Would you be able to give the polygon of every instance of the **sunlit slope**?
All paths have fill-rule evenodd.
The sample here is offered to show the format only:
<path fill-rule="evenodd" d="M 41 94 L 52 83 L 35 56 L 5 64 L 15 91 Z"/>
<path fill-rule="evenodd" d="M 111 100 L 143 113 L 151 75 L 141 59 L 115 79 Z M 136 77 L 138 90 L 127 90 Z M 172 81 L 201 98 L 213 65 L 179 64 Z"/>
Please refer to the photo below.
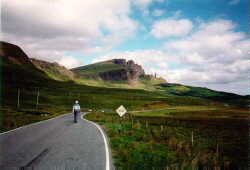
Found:
<path fill-rule="evenodd" d="M 225 106 L 228 103 L 239 105 L 246 107 L 248 102 L 249 96 L 244 96 L 236 94 L 218 91 L 213 90 L 206 88 L 200 87 L 196 87 L 179 84 L 164 83 L 162 84 L 157 85 L 158 88 L 156 88 L 166 94 L 170 95 L 188 97 L 194 97 L 212 100 L 217 101 L 225 102 Z"/>
<path fill-rule="evenodd" d="M 83 77 L 97 78 L 99 75 L 99 73 L 111 71 L 123 69 L 126 69 L 127 67 L 123 65 L 116 64 L 112 61 L 114 60 L 107 60 L 109 61 L 100 62 L 88 65 L 75 68 L 71 69 L 74 72 Z"/>
<path fill-rule="evenodd" d="M 46 73 L 50 78 L 61 81 L 67 81 L 74 80 L 75 78 L 75 74 L 71 71 L 55 62 L 53 63 L 48 62 L 32 58 L 31 60 L 34 65 L 38 68 Z"/>

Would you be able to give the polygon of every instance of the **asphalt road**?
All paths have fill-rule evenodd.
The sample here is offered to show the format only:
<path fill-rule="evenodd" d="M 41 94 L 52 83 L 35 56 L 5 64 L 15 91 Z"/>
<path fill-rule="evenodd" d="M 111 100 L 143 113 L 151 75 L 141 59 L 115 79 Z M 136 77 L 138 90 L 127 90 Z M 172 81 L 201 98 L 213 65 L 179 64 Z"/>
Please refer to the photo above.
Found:
<path fill-rule="evenodd" d="M 57 169 L 82 170 L 106 170 L 113 169 L 112 165 L 111 156 L 109 151 L 107 139 L 100 126 L 84 119 L 79 119 L 77 124 L 73 123 L 73 114 L 68 114 L 60 117 L 26 126 L 6 133 L 0 134 L 0 169 L 4 170 L 5 169 L 25 167 L 32 167 L 36 170 L 53 170 Z"/>

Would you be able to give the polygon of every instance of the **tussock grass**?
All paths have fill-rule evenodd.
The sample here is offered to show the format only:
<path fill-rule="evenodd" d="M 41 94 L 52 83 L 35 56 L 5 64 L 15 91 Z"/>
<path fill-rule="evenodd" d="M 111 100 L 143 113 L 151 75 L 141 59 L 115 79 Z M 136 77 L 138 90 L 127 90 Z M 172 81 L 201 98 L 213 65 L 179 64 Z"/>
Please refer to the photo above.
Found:
<path fill-rule="evenodd" d="M 116 168 L 119 169 L 167 169 L 180 169 L 211 168 L 209 169 L 222 168 L 235 169 L 247 167 L 247 149 L 246 151 L 248 134 L 247 129 L 247 120 L 221 119 L 216 119 L 216 118 L 207 120 L 199 119 L 194 120 L 190 119 L 165 118 L 142 116 L 139 117 L 135 115 L 127 114 L 124 119 L 119 118 L 117 114 L 113 112 L 94 112 L 87 115 L 87 119 L 93 120 L 103 126 L 109 137 Z M 236 151 L 238 153 L 238 157 L 233 156 Z M 242 131 L 239 136 L 238 131 Z M 192 133 L 193 135 L 193 143 L 192 140 Z M 202 114 L 203 110 L 199 112 Z"/>

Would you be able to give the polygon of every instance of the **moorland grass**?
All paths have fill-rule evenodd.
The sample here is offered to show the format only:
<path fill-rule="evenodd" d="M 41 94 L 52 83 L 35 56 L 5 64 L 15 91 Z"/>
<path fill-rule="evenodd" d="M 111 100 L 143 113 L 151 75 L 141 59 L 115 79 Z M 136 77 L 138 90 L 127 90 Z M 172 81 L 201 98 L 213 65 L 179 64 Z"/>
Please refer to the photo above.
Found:
<path fill-rule="evenodd" d="M 247 130 L 247 120 L 221 119 L 211 118 L 207 120 L 197 118 L 194 121 L 185 117 L 179 120 L 170 118 L 160 117 L 139 116 L 129 113 L 123 119 L 119 118 L 117 114 L 113 112 L 94 112 L 87 115 L 87 119 L 92 120 L 102 125 L 109 137 L 115 164 L 117 169 L 167 169 L 192 169 L 199 168 L 203 169 L 207 168 L 214 169 L 218 168 L 222 169 L 226 168 L 231 169 L 247 168 L 247 152 L 245 148 L 247 147 L 247 139 L 248 135 Z M 239 153 L 237 159 L 234 154 L 235 152 Z M 237 133 L 241 130 L 241 134 Z M 203 110 L 199 112 L 202 114 Z"/>

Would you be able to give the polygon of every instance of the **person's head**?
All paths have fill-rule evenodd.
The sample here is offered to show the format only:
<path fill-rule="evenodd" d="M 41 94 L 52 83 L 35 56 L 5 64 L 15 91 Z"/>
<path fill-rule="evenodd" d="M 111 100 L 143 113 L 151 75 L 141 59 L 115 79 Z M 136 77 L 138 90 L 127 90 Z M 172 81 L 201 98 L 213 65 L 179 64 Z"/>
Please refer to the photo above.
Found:
<path fill-rule="evenodd" d="M 75 102 L 77 105 L 79 103 L 77 99 Z"/>

